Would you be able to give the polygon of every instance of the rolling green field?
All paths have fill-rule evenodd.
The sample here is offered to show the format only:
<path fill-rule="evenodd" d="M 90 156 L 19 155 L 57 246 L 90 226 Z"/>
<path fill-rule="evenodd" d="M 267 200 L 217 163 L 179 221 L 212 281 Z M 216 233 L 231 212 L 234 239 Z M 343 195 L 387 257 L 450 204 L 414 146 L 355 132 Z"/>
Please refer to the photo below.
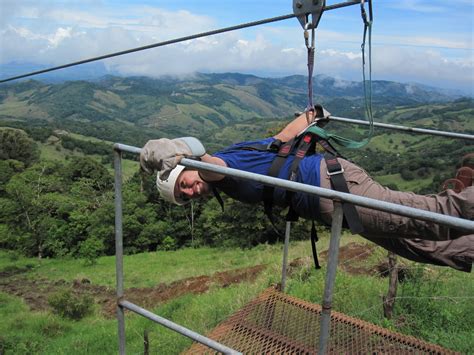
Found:
<path fill-rule="evenodd" d="M 0 176 L 7 187 L 0 186 L 1 213 L 9 218 L 0 221 L 0 245 L 7 245 L 10 251 L 0 250 L 0 354 L 116 354 L 118 348 L 115 312 L 115 260 L 113 256 L 95 256 L 113 253 L 113 224 L 112 177 L 112 143 L 118 142 L 141 147 L 147 140 L 162 137 L 197 136 L 211 153 L 234 142 L 275 135 L 305 103 L 306 95 L 292 80 L 266 82 L 256 77 L 226 74 L 203 75 L 195 80 L 170 82 L 140 78 L 109 78 L 101 83 L 71 82 L 55 85 L 31 81 L 3 88 L 0 92 L 0 125 L 24 130 L 38 145 L 40 158 L 27 168 L 5 162 L 10 171 Z M 186 213 L 161 206 L 152 193 L 145 195 L 147 185 L 130 178 L 139 170 L 139 163 L 128 156 L 122 162 L 127 216 L 124 220 L 128 249 L 124 261 L 126 297 L 152 311 L 200 333 L 205 334 L 268 287 L 280 282 L 282 245 L 260 243 L 267 233 L 254 214 L 234 207 L 232 215 L 243 216 L 238 220 L 215 218 L 220 208 L 197 206 L 197 216 L 202 218 L 200 239 L 219 246 L 261 244 L 250 249 L 226 248 L 190 248 Z M 474 280 L 472 275 L 445 268 L 415 264 L 399 258 L 405 270 L 404 281 L 400 283 L 393 318 L 389 320 L 383 317 L 382 299 L 388 289 L 388 280 L 380 276 L 387 252 L 358 237 L 344 233 L 332 309 L 469 355 L 474 347 Z M 371 143 L 360 151 L 342 152 L 372 174 L 375 180 L 396 189 L 427 193 L 437 192 L 445 179 L 453 176 L 463 155 L 472 151 L 472 143 L 425 136 L 377 130 Z M 388 95 L 379 95 L 374 109 L 376 121 L 409 126 L 467 133 L 474 131 L 474 105 L 470 98 L 435 103 L 436 97 L 406 97 L 405 88 Z M 322 232 L 318 247 L 323 268 L 318 271 L 312 266 L 310 241 L 293 242 L 290 249 L 290 270 L 287 288 L 289 294 L 311 302 L 321 303 L 325 278 L 325 252 L 329 245 L 327 232 Z M 190 346 L 191 341 L 127 311 L 126 318 L 127 354 L 143 354 L 143 331 L 149 331 L 150 352 L 154 354 L 177 354 Z M 66 319 L 53 311 L 50 301 L 66 291 L 80 297 L 92 296 L 92 312 L 79 320 Z M 360 118 L 362 100 L 351 92 L 334 91 L 319 97 L 334 115 Z M 329 131 L 357 140 L 365 134 L 367 129 L 333 122 L 326 127 Z M 26 220 L 18 202 L 26 202 L 36 225 L 17 226 Z M 46 236 L 49 255 L 57 258 L 28 258 L 20 255 L 38 255 Z M 90 169 L 76 177 L 74 164 L 79 156 Z M 181 249 L 167 252 L 166 238 Z M 52 161 L 51 170 L 46 177 L 40 168 Z M 104 183 L 95 189 L 88 179 Z M 33 183 L 42 181 L 43 191 Z M 155 193 L 153 180 L 148 183 Z"/>
<path fill-rule="evenodd" d="M 47 303 L 38 309 L 41 300 L 62 289 L 71 288 L 74 281 L 89 280 L 84 289 L 102 288 L 113 303 L 115 272 L 115 257 L 101 257 L 95 265 L 85 266 L 83 261 L 75 259 L 31 259 L 0 251 L 0 270 L 2 277 L 0 292 L 0 352 L 8 354 L 63 354 L 67 352 L 77 354 L 113 354 L 117 352 L 117 322 L 111 313 L 104 315 L 103 302 L 99 302 L 99 292 L 93 293 L 95 304 L 94 313 L 78 321 L 66 320 L 53 313 Z M 474 305 L 472 301 L 474 286 L 472 275 L 444 268 L 423 266 L 402 261 L 411 276 L 410 280 L 400 283 L 394 317 L 391 321 L 383 318 L 382 298 L 388 287 L 387 279 L 378 276 L 376 266 L 385 260 L 386 252 L 369 244 L 359 237 L 343 234 L 340 261 L 334 296 L 334 309 L 396 331 L 415 336 L 467 354 L 474 348 L 474 338 L 472 334 Z M 174 282 L 184 281 L 180 286 L 192 284 L 194 278 L 206 278 L 206 289 L 201 293 L 182 293 L 149 307 L 154 312 L 200 333 L 206 333 L 269 286 L 280 281 L 282 246 L 262 244 L 252 249 L 183 249 L 176 251 L 148 253 L 125 256 L 124 261 L 126 294 L 136 295 L 131 287 L 144 295 L 141 302 L 147 302 L 151 290 L 173 289 Z M 318 245 L 323 266 L 322 270 L 315 270 L 311 263 L 309 241 L 291 243 L 289 261 L 299 260 L 291 270 L 287 284 L 288 294 L 320 304 L 324 286 L 325 270 L 324 250 L 328 247 L 327 233 L 321 233 L 322 237 Z M 126 316 L 127 354 L 143 353 L 143 335 L 145 330 L 149 332 L 150 352 L 154 354 L 176 354 L 190 346 L 191 341 L 127 311 Z M 213 276 L 218 272 L 235 271 L 260 265 L 264 268 L 254 278 L 222 286 Z"/>

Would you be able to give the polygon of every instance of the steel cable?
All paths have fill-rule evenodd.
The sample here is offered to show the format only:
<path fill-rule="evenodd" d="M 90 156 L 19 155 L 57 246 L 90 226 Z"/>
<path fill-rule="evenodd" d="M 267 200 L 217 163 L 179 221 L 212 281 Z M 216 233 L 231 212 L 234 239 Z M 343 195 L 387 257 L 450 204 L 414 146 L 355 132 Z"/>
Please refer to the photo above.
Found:
<path fill-rule="evenodd" d="M 296 17 L 295 13 L 256 21 L 205 32 L 164 41 L 148 45 L 112 53 L 78 61 L 32 72 L 0 80 L 0 83 L 3 83 L 18 79 L 24 78 L 57 70 L 101 60 L 123 55 L 159 47 L 174 44 L 181 42 L 222 33 L 260 25 L 290 19 Z M 327 6 L 323 9 L 326 11 L 348 6 L 359 4 L 360 0 L 350 1 Z"/>

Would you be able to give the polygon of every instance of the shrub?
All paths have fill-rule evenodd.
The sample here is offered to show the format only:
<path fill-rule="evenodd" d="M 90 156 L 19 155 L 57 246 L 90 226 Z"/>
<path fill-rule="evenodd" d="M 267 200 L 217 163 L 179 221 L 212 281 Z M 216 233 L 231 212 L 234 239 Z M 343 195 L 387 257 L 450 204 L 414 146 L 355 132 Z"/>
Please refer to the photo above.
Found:
<path fill-rule="evenodd" d="M 85 265 L 93 265 L 97 262 L 97 258 L 104 252 L 105 247 L 103 241 L 96 238 L 90 238 L 81 243 L 79 253 L 80 257 L 85 259 Z"/>
<path fill-rule="evenodd" d="M 75 295 L 69 290 L 64 290 L 52 295 L 48 300 L 49 305 L 53 308 L 53 312 L 64 318 L 75 320 L 79 320 L 92 313 L 93 307 L 93 298 L 88 295 Z"/>
<path fill-rule="evenodd" d="M 161 250 L 169 251 L 170 250 L 176 250 L 177 247 L 175 239 L 169 236 L 167 236 L 163 239 L 162 243 L 159 248 Z"/>

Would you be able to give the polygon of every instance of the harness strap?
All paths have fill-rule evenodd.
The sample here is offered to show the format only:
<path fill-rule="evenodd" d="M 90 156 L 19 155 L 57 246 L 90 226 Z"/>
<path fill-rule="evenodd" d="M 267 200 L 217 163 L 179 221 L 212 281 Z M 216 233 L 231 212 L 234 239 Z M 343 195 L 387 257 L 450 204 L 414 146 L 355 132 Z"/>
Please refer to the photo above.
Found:
<path fill-rule="evenodd" d="M 267 144 L 250 144 L 240 148 L 240 149 L 245 150 L 265 151 L 278 152 L 283 144 L 282 140 L 277 139 Z"/>
<path fill-rule="evenodd" d="M 316 229 L 314 220 L 312 221 L 311 236 L 311 241 L 312 251 L 314 263 L 316 269 L 320 269 L 321 267 L 319 263 L 316 246 L 316 242 L 318 241 L 317 231 Z"/>
<path fill-rule="evenodd" d="M 223 213 L 224 211 L 224 202 L 217 189 L 215 186 L 211 185 L 212 192 L 214 196 L 218 202 L 221 207 Z"/>
<path fill-rule="evenodd" d="M 332 187 L 334 190 L 347 193 L 350 193 L 345 179 L 343 174 L 344 170 L 343 168 L 337 159 L 337 157 L 332 154 L 328 152 L 324 155 L 324 157 L 327 167 L 327 174 L 329 175 Z M 350 229 L 352 234 L 358 234 L 363 231 L 363 227 L 359 217 L 359 215 L 354 205 L 346 202 L 342 202 L 343 212 L 347 223 Z"/>
<path fill-rule="evenodd" d="M 301 161 L 307 154 L 310 149 L 314 144 L 315 139 L 313 134 L 309 133 L 304 135 L 301 139 L 296 150 L 295 156 L 290 169 L 290 174 L 288 178 L 291 181 L 296 181 L 297 176 L 299 171 L 299 165 Z M 294 192 L 287 190 L 285 197 L 289 208 L 286 220 L 294 221 L 298 221 L 298 214 L 294 210 L 291 204 L 291 200 Z"/>
<path fill-rule="evenodd" d="M 280 141 L 280 146 L 277 155 L 273 161 L 268 172 L 268 176 L 277 177 L 286 160 L 286 159 L 291 152 L 293 148 L 295 141 L 294 139 L 290 140 L 290 141 L 283 143 Z M 269 219 L 274 229 L 277 230 L 274 218 L 272 213 L 273 199 L 274 187 L 272 186 L 265 185 L 263 189 L 262 196 L 263 201 L 264 205 L 264 209 L 265 213 Z M 279 236 L 281 234 L 278 232 Z"/>

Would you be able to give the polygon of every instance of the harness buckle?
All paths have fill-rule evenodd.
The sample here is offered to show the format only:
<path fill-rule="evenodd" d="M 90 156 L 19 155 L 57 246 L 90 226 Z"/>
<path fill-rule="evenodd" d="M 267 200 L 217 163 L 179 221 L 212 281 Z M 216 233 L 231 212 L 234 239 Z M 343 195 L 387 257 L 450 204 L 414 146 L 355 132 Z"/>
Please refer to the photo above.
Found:
<path fill-rule="evenodd" d="M 280 148 L 283 142 L 279 139 L 276 139 L 268 144 L 266 149 L 270 151 L 279 151 Z"/>
<path fill-rule="evenodd" d="M 337 171 L 329 172 L 329 170 L 326 171 L 327 175 L 330 176 L 341 174 L 345 173 L 344 172 L 344 169 L 341 165 L 341 169 Z"/>

